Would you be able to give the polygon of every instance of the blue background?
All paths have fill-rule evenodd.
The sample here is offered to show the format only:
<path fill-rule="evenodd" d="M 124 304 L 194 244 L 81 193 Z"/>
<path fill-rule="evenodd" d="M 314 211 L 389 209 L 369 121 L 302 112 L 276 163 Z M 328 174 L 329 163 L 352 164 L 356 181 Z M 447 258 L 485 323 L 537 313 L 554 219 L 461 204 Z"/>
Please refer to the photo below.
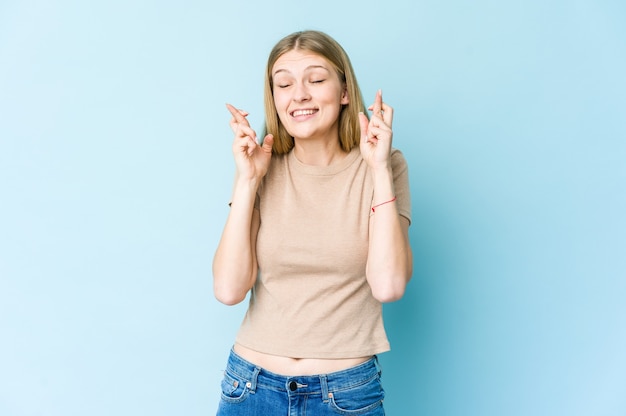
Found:
<path fill-rule="evenodd" d="M 211 260 L 226 216 L 234 167 L 225 101 L 249 110 L 252 125 L 261 130 L 263 69 L 268 52 L 279 38 L 298 29 L 322 29 L 336 38 L 349 52 L 368 103 L 379 87 L 395 110 L 394 141 L 409 159 L 414 212 L 410 235 L 415 257 L 414 276 L 403 299 L 384 308 L 392 352 L 382 355 L 388 414 L 443 416 L 626 415 L 626 24 L 626 7 L 622 1 L 451 1 L 301 2 L 27 1 L 4 1 L 0 6 L 0 415 L 214 415 L 222 370 L 246 304 L 229 307 L 219 304 L 212 296 Z"/>

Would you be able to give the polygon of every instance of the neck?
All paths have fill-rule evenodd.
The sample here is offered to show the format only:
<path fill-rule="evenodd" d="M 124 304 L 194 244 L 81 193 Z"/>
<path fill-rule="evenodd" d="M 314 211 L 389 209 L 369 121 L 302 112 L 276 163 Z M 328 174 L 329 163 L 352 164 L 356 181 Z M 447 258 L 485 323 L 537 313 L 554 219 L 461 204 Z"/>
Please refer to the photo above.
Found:
<path fill-rule="evenodd" d="M 322 143 L 318 142 L 300 141 L 296 140 L 294 144 L 294 154 L 301 163 L 314 166 L 329 166 L 334 163 L 343 159 L 348 154 L 341 149 L 338 141 Z"/>

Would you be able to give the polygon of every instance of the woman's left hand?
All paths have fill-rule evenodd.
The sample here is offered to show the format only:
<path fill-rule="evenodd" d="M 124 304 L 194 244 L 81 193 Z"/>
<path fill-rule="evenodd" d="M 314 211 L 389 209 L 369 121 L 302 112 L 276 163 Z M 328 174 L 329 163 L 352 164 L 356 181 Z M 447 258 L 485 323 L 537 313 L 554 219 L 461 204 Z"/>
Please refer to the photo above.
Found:
<path fill-rule="evenodd" d="M 376 95 L 374 103 L 367 109 L 373 112 L 369 121 L 364 114 L 359 114 L 361 133 L 360 148 L 362 156 L 370 168 L 389 168 L 390 162 L 391 145 L 393 133 L 391 128 L 393 119 L 393 108 L 383 102 L 382 97 L 382 92 L 380 89 Z"/>

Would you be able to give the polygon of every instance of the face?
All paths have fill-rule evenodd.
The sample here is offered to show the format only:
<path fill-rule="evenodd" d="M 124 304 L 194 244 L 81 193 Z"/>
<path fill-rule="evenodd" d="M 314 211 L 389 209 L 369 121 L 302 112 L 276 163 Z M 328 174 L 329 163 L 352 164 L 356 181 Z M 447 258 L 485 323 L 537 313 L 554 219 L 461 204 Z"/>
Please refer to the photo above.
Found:
<path fill-rule="evenodd" d="M 293 50 L 280 56 L 275 63 L 272 70 L 274 100 L 279 119 L 291 136 L 297 140 L 301 139 L 338 140 L 338 119 L 342 105 L 348 104 L 348 97 L 345 86 L 332 66 L 324 57 L 307 51 Z"/>

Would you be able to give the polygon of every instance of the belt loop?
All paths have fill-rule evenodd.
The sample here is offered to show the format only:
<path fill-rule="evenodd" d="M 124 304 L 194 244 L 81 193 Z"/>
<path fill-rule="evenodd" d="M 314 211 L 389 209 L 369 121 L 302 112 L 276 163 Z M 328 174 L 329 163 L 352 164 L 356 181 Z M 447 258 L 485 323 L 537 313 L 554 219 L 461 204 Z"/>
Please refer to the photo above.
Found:
<path fill-rule="evenodd" d="M 382 366 L 379 361 L 377 355 L 374 355 L 375 366 L 378 372 L 379 377 L 381 377 L 382 373 Z"/>
<path fill-rule="evenodd" d="M 253 373 L 249 382 L 250 383 L 249 388 L 251 393 L 255 393 L 256 388 L 257 384 L 257 379 L 259 374 L 261 370 L 261 368 L 257 366 L 255 366 Z"/>
<path fill-rule="evenodd" d="M 329 399 L 328 385 L 327 380 L 327 374 L 323 374 L 319 376 L 320 378 L 320 382 L 322 394 L 323 403 L 328 403 Z"/>

